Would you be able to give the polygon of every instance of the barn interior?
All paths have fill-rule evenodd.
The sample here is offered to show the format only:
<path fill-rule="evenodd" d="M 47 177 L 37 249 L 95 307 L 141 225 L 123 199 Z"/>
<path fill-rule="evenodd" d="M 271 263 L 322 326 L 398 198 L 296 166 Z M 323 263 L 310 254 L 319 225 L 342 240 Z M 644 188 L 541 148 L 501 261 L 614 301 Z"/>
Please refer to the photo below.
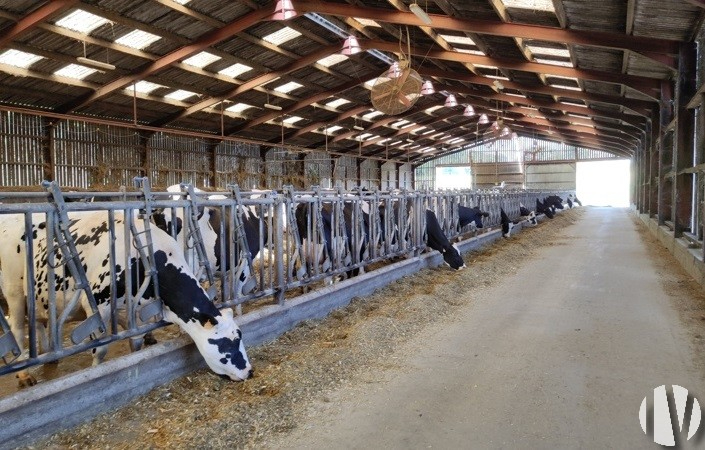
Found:
<path fill-rule="evenodd" d="M 277 220 L 295 222 L 274 214 L 282 198 L 302 202 L 313 193 L 341 203 L 342 194 L 360 188 L 388 200 L 418 201 L 436 212 L 441 227 L 451 240 L 478 236 L 478 230 L 458 227 L 457 204 L 484 206 L 490 228 L 501 225 L 500 209 L 518 218 L 520 207 L 550 195 L 581 197 L 587 203 L 629 207 L 700 285 L 705 286 L 705 174 L 705 0 L 215 0 L 0 0 L 0 204 L 0 212 L 20 210 L 6 204 L 40 203 L 60 191 L 66 200 L 104 194 L 106 199 L 142 199 L 179 183 L 228 196 L 210 205 L 223 206 L 233 201 L 259 209 L 261 226 L 271 230 Z M 280 286 L 301 288 L 301 278 L 273 266 L 258 273 L 257 288 L 248 295 L 223 298 L 223 305 L 234 306 L 267 298 L 284 304 Z M 377 256 L 419 255 L 425 247 L 418 229 L 406 247 L 386 248 Z M 621 195 L 617 200 L 593 200 L 589 195 L 600 190 Z M 260 246 L 281 257 L 283 249 L 263 239 Z M 592 165 L 601 163 L 621 166 L 617 173 Z M 313 276 L 318 283 L 327 275 L 320 265 Z M 163 194 L 154 204 L 164 206 L 171 198 Z M 180 208 L 197 208 L 181 198 Z M 262 198 L 260 190 L 279 194 Z M 346 273 L 340 261 L 332 269 Z"/>

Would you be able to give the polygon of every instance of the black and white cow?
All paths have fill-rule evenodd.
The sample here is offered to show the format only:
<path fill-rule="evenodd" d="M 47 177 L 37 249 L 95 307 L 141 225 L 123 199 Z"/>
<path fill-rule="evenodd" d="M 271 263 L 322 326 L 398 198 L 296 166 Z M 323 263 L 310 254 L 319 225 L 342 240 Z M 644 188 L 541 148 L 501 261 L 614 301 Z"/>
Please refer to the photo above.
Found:
<path fill-rule="evenodd" d="M 550 195 L 544 199 L 544 205 L 549 206 L 553 209 L 553 213 L 557 209 L 563 210 L 564 209 L 563 202 L 562 198 L 560 196 L 556 195 Z"/>
<path fill-rule="evenodd" d="M 546 205 L 537 198 L 536 201 L 536 213 L 539 214 L 544 214 L 547 218 L 552 219 L 554 216 L 553 210 L 548 206 Z"/>
<path fill-rule="evenodd" d="M 342 218 L 343 222 L 341 228 L 342 234 L 338 232 L 334 233 L 333 229 L 336 225 L 334 217 L 335 213 L 335 205 L 331 202 L 325 202 L 321 203 L 320 220 L 320 231 L 323 235 L 318 237 L 324 241 L 324 245 L 315 244 L 309 234 L 309 230 L 317 234 L 313 229 L 316 223 L 312 216 L 313 208 L 317 207 L 316 203 L 302 202 L 296 205 L 295 216 L 300 243 L 304 248 L 304 253 L 309 264 L 315 265 L 322 264 L 325 270 L 333 265 L 334 253 L 334 248 L 347 256 L 342 263 L 348 266 L 352 261 L 351 257 L 356 251 L 358 255 L 358 261 L 362 261 L 367 253 L 369 230 L 369 203 L 361 202 L 361 209 L 362 219 L 359 224 L 362 228 L 358 248 L 354 248 L 354 206 L 352 201 L 343 201 Z M 359 275 L 361 269 L 356 268 L 346 273 L 347 277 Z M 332 280 L 326 280 L 327 283 L 332 282 Z"/>
<path fill-rule="evenodd" d="M 482 212 L 479 206 L 476 206 L 471 208 L 460 205 L 458 205 L 459 228 L 461 228 L 467 225 L 472 223 L 477 228 L 483 228 L 482 219 L 490 216 L 489 212 Z"/>
<path fill-rule="evenodd" d="M 207 258 L 213 270 L 226 272 L 232 269 L 230 265 L 230 251 L 234 251 L 236 255 L 241 254 L 237 242 L 231 250 L 230 234 L 230 222 L 226 214 L 225 218 L 221 208 L 216 206 L 206 206 L 199 209 L 197 222 L 204 245 Z M 247 244 L 252 260 L 260 253 L 260 220 L 254 207 L 244 207 L 240 215 Z M 153 220 L 158 227 L 175 237 L 180 244 L 184 242 L 186 229 L 183 225 L 182 209 L 177 211 L 176 217 L 172 217 L 171 210 L 167 209 L 153 214 Z M 245 264 L 240 269 L 241 274 L 236 288 L 238 295 L 247 294 L 252 288 L 244 288 L 247 281 L 251 277 L 249 265 Z M 227 198 L 221 195 L 208 195 L 203 191 L 195 189 L 195 193 L 202 194 L 207 200 L 221 200 Z M 168 192 L 180 193 L 180 185 L 174 185 L 167 188 Z M 267 222 L 263 221 L 263 228 L 266 245 L 267 228 Z M 221 255 L 221 239 L 224 239 L 225 254 Z M 236 265 L 239 260 L 236 256 Z M 180 198 L 176 194 L 175 199 Z M 194 245 L 190 241 L 189 246 Z"/>
<path fill-rule="evenodd" d="M 443 256 L 444 262 L 453 269 L 458 270 L 465 268 L 466 265 L 459 251 L 455 245 L 451 244 L 443 232 L 436 215 L 433 211 L 426 209 L 426 242 L 427 246 L 440 252 Z"/>
<path fill-rule="evenodd" d="M 532 226 L 536 226 L 538 222 L 537 223 L 536 213 L 533 211 L 529 211 L 524 205 L 520 203 L 520 214 L 521 220 L 525 221 L 527 225 Z"/>
<path fill-rule="evenodd" d="M 154 258 L 159 284 L 159 293 L 163 303 L 164 319 L 177 325 L 190 335 L 207 364 L 215 373 L 233 380 L 245 380 L 253 374 L 241 337 L 241 332 L 230 309 L 218 310 L 213 304 L 186 262 L 181 246 L 162 230 L 152 226 Z M 71 213 L 70 231 L 74 239 L 79 256 L 104 323 L 107 324 L 111 308 L 110 262 L 108 219 L 106 211 Z M 22 350 L 24 333 L 26 283 L 25 254 L 25 238 L 24 215 L 0 215 L 0 264 L 2 268 L 2 290 L 7 300 L 12 331 Z M 35 277 L 34 290 L 37 303 L 37 320 L 46 322 L 48 318 L 48 280 L 47 252 L 55 250 L 52 243 L 47 247 L 44 216 L 36 213 L 33 218 L 34 267 Z M 116 232 L 114 241 L 117 285 L 115 294 L 118 308 L 124 307 L 126 267 L 124 233 Z M 57 268 L 55 275 L 57 285 L 57 297 L 57 308 L 59 315 L 66 305 L 63 299 L 70 299 L 75 290 L 74 279 Z M 133 274 L 144 273 L 138 252 L 133 245 L 127 245 L 130 250 L 129 261 Z M 94 350 L 94 365 L 101 362 L 107 350 L 105 345 Z M 18 375 L 21 384 L 33 384 L 37 382 L 26 370 Z M 116 212 L 114 224 L 118 227 L 124 224 L 124 213 Z M 151 284 L 141 299 L 145 301 L 153 297 Z M 138 233 L 144 230 L 142 221 L 135 219 Z M 84 295 L 83 311 L 87 314 L 91 312 Z M 72 311 L 73 316 L 79 316 L 79 311 Z"/>
<path fill-rule="evenodd" d="M 298 205 L 296 211 L 297 225 L 300 239 L 307 250 L 307 258 L 311 261 L 319 264 L 332 255 L 332 244 L 333 234 L 331 230 L 333 225 L 332 204 L 323 204 L 321 211 L 321 216 L 323 232 L 326 242 L 326 247 L 320 246 L 318 254 L 311 256 L 312 245 L 309 241 L 308 230 L 312 223 L 308 207 L 303 203 Z M 435 214 L 430 210 L 426 210 L 426 243 L 428 247 L 441 253 L 446 264 L 456 270 L 464 268 L 465 264 L 458 250 L 449 242 L 442 229 Z M 367 252 L 367 247 L 371 245 L 369 233 L 370 227 L 370 205 L 366 202 L 362 202 L 362 220 L 360 224 L 362 228 L 362 235 L 359 248 L 353 249 L 353 209 L 352 202 L 344 202 L 343 213 L 345 236 L 341 236 L 347 243 L 350 254 L 354 251 L 359 252 L 361 261 Z M 394 216 L 391 220 L 395 227 L 394 231 L 385 229 L 387 209 L 384 204 L 377 206 L 380 218 L 380 234 L 382 241 L 391 239 L 390 244 L 395 244 L 399 233 L 404 233 L 404 237 L 408 238 L 409 229 L 398 230 L 398 202 L 394 202 L 391 208 Z M 357 271 L 350 271 L 347 275 L 355 275 Z M 407 211 L 410 211 L 411 205 L 407 204 Z M 328 255 L 323 254 L 324 250 Z"/>
<path fill-rule="evenodd" d="M 500 217 L 501 221 L 502 233 L 503 237 L 508 238 L 510 237 L 511 231 L 516 224 L 510 220 L 503 208 L 500 208 Z"/>
<path fill-rule="evenodd" d="M 582 202 L 574 195 L 570 194 L 568 196 L 569 200 L 570 200 L 572 196 L 572 201 L 579 206 L 583 207 L 582 206 Z"/>

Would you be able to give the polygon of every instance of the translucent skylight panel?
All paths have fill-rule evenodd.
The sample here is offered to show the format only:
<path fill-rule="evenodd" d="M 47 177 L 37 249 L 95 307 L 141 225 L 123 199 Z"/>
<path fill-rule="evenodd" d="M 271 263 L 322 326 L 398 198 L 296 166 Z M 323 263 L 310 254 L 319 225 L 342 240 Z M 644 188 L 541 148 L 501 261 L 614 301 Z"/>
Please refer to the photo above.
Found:
<path fill-rule="evenodd" d="M 326 127 L 328 128 L 324 129 L 324 133 L 326 133 L 329 135 L 333 135 L 331 134 L 342 129 L 342 126 L 334 125 L 335 126 Z"/>
<path fill-rule="evenodd" d="M 413 133 L 416 133 L 425 129 L 427 128 L 424 126 L 420 126 L 410 131 Z"/>
<path fill-rule="evenodd" d="M 558 84 L 550 84 L 551 87 L 553 87 L 561 89 L 577 91 L 581 91 L 581 88 L 576 86 L 570 86 Z"/>
<path fill-rule="evenodd" d="M 299 121 L 303 120 L 303 118 L 298 116 L 290 116 L 283 120 L 283 122 L 289 124 L 293 124 Z"/>
<path fill-rule="evenodd" d="M 327 106 L 333 108 L 337 108 L 345 104 L 350 103 L 350 101 L 346 99 L 340 98 L 339 98 L 324 104 Z"/>
<path fill-rule="evenodd" d="M 97 72 L 97 69 L 89 68 L 82 65 L 76 64 L 70 64 L 54 72 L 55 75 L 60 76 L 81 80 L 94 73 Z"/>
<path fill-rule="evenodd" d="M 198 68 L 202 68 L 222 58 L 207 52 L 201 52 L 182 61 L 185 64 L 193 66 Z"/>
<path fill-rule="evenodd" d="M 181 101 L 192 96 L 196 95 L 196 93 L 180 89 L 175 91 L 164 96 L 164 97 Z"/>
<path fill-rule="evenodd" d="M 376 21 L 369 19 L 363 18 L 359 18 L 355 17 L 354 19 L 360 23 L 365 26 L 376 27 L 382 28 L 381 27 Z"/>
<path fill-rule="evenodd" d="M 454 47 L 453 50 L 458 52 L 481 56 L 485 56 L 487 55 L 483 52 L 479 50 L 471 49 L 460 48 Z"/>
<path fill-rule="evenodd" d="M 222 75 L 231 77 L 236 79 L 240 75 L 249 71 L 252 70 L 252 67 L 240 63 L 236 63 L 217 72 Z"/>
<path fill-rule="evenodd" d="M 341 54 L 337 53 L 321 59 L 316 62 L 325 67 L 330 67 L 334 65 L 338 64 L 348 59 L 348 57 Z"/>
<path fill-rule="evenodd" d="M 428 108 L 424 111 L 426 114 L 430 114 L 439 109 L 444 107 L 444 105 L 438 105 Z"/>
<path fill-rule="evenodd" d="M 292 81 L 279 86 L 274 88 L 275 91 L 283 93 L 289 93 L 303 86 L 302 84 L 295 82 Z"/>
<path fill-rule="evenodd" d="M 535 62 L 543 64 L 547 64 L 552 65 L 566 67 L 573 67 L 572 63 L 569 61 L 563 61 L 550 59 L 540 58 L 535 58 Z"/>
<path fill-rule="evenodd" d="M 374 118 L 385 114 L 381 112 L 376 110 L 362 116 L 363 119 L 368 120 L 374 119 Z"/>
<path fill-rule="evenodd" d="M 360 134 L 358 137 L 359 140 L 364 140 L 374 135 L 371 133 L 362 133 L 364 134 Z"/>
<path fill-rule="evenodd" d="M 546 47 L 533 45 L 525 45 L 534 55 L 538 55 L 553 56 L 565 58 L 570 58 L 570 53 L 567 49 L 561 48 Z"/>
<path fill-rule="evenodd" d="M 191 0 L 172 0 L 179 4 L 184 5 L 188 4 Z"/>
<path fill-rule="evenodd" d="M 137 92 L 148 94 L 157 89 L 165 87 L 165 86 L 154 83 L 147 81 L 142 80 L 134 84 L 134 88 Z M 133 87 L 131 86 L 125 89 L 131 92 L 133 89 Z"/>
<path fill-rule="evenodd" d="M 423 136 L 427 135 L 431 133 L 433 133 L 436 131 L 432 129 L 429 129 L 429 130 L 422 133 L 420 134 Z"/>
<path fill-rule="evenodd" d="M 539 11 L 555 12 L 552 0 L 501 0 L 505 7 L 510 8 L 523 9 Z"/>
<path fill-rule="evenodd" d="M 10 49 L 0 54 L 0 63 L 22 68 L 27 68 L 39 60 L 43 59 L 43 57 L 34 54 L 12 49 Z"/>
<path fill-rule="evenodd" d="M 364 85 L 363 86 L 370 91 L 377 81 L 378 78 L 373 78 L 364 83 Z"/>
<path fill-rule="evenodd" d="M 253 108 L 253 106 L 248 104 L 242 103 L 237 103 L 225 109 L 225 110 L 228 111 L 235 113 L 240 113 L 250 108 Z"/>
<path fill-rule="evenodd" d="M 289 27 L 285 27 L 281 29 L 262 38 L 265 41 L 275 45 L 280 45 L 291 40 L 301 36 L 301 33 Z"/>
<path fill-rule="evenodd" d="M 160 39 L 160 37 L 156 35 L 140 30 L 135 30 L 117 39 L 115 43 L 136 49 L 140 50 L 145 48 Z"/>
<path fill-rule="evenodd" d="M 389 141 L 391 141 L 391 138 L 387 138 L 383 139 L 380 141 L 376 143 L 380 145 L 387 143 Z"/>
<path fill-rule="evenodd" d="M 57 21 L 55 25 L 81 33 L 87 34 L 102 25 L 111 22 L 107 19 L 82 10 L 78 9 Z"/>
<path fill-rule="evenodd" d="M 465 36 L 461 36 L 449 35 L 441 34 L 440 36 L 444 39 L 449 43 L 456 44 L 460 44 L 468 46 L 472 46 L 476 45 L 474 41 L 469 37 Z"/>
<path fill-rule="evenodd" d="M 401 119 L 391 124 L 390 126 L 393 127 L 397 128 L 409 123 L 410 123 L 409 121 L 405 119 Z"/>

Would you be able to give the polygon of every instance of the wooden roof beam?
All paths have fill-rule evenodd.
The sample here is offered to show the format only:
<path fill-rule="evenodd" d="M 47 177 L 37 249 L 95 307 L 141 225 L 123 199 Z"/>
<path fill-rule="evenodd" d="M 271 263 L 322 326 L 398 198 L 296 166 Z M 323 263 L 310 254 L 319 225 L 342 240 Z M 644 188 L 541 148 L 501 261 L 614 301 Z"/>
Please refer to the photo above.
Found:
<path fill-rule="evenodd" d="M 9 43 L 42 24 L 42 22 L 46 21 L 66 10 L 79 4 L 81 0 L 54 0 L 46 3 L 34 11 L 17 21 L 17 23 L 5 30 L 0 36 L 0 47 L 4 47 Z"/>
<path fill-rule="evenodd" d="M 63 106 L 60 111 L 64 113 L 80 108 L 92 102 L 102 98 L 135 82 L 145 78 L 165 68 L 209 47 L 242 31 L 268 17 L 273 13 L 273 5 L 272 7 L 254 11 L 230 23 L 222 28 L 214 30 L 206 34 L 192 43 L 176 50 L 150 63 L 131 74 L 119 78 L 105 85 L 91 94 L 80 97 L 75 101 Z M 219 100 L 207 106 L 218 102 Z"/>
<path fill-rule="evenodd" d="M 678 55 L 678 42 L 674 41 L 637 36 L 628 36 L 618 33 L 576 30 L 566 30 L 559 28 L 484 20 L 454 18 L 442 15 L 430 14 L 434 28 L 445 29 L 464 32 L 470 31 L 475 33 L 506 37 L 517 37 L 580 45 L 619 49 L 627 49 L 638 52 L 646 51 Z M 412 13 L 379 8 L 361 7 L 338 3 L 299 0 L 293 0 L 298 13 L 311 12 L 341 16 L 348 16 L 365 18 L 377 21 L 395 23 L 405 25 L 422 26 L 426 25 Z"/>
<path fill-rule="evenodd" d="M 516 82 L 501 80 L 506 89 L 512 89 L 524 92 L 529 92 L 592 102 L 597 102 L 624 106 L 636 113 L 645 117 L 649 117 L 654 109 L 658 107 L 658 103 L 650 101 L 600 94 L 590 93 L 541 85 L 533 85 L 529 86 Z M 469 74 L 465 74 L 453 72 L 444 72 L 433 69 L 418 68 L 418 73 L 423 76 L 450 79 L 488 86 L 492 86 L 494 81 L 492 78 Z"/>
<path fill-rule="evenodd" d="M 542 74 L 579 78 L 595 81 L 626 85 L 656 100 L 660 87 L 660 80 L 646 77 L 567 67 L 529 62 L 522 60 L 481 56 L 453 51 L 425 49 L 411 46 L 411 52 L 414 56 L 446 60 L 455 62 L 487 65 Z M 367 50 L 374 49 L 394 52 L 398 48 L 398 44 L 389 42 L 380 41 L 360 40 L 360 46 Z"/>

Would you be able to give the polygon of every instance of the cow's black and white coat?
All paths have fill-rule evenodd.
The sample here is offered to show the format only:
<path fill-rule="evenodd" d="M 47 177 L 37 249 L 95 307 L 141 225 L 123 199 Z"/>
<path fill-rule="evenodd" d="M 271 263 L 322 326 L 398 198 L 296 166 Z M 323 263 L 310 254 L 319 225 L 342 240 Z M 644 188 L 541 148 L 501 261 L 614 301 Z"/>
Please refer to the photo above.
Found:
<path fill-rule="evenodd" d="M 240 250 L 236 243 L 232 249 L 229 236 L 231 236 L 230 221 L 223 217 L 223 211 L 220 207 L 204 206 L 198 212 L 197 225 L 200 231 L 208 261 L 213 270 L 226 272 L 232 269 L 230 265 L 230 252 L 234 251 L 236 255 L 240 255 Z M 246 239 L 250 253 L 250 258 L 254 259 L 260 253 L 260 220 L 256 213 L 255 207 L 244 207 L 240 214 Z M 176 217 L 172 217 L 171 210 L 167 209 L 154 215 L 154 222 L 160 228 L 176 238 L 177 242 L 184 243 L 186 230 L 183 226 L 182 210 L 177 211 Z M 250 268 L 246 263 L 240 268 L 240 276 L 235 289 L 237 294 L 242 295 L 250 292 L 243 292 L 246 280 L 250 279 Z M 213 195 L 207 196 L 205 192 L 195 189 L 198 194 L 203 194 L 208 200 L 221 200 L 227 198 L 221 195 Z M 174 185 L 167 188 L 168 192 L 180 193 L 180 185 Z M 221 254 L 221 239 L 224 239 L 225 256 Z M 264 221 L 263 226 L 264 236 L 267 237 L 267 222 Z M 190 248 L 194 244 L 189 241 L 188 244 Z M 239 262 L 236 256 L 236 264 Z M 180 196 L 175 196 L 176 200 Z M 197 254 L 193 255 L 197 258 Z"/>
<path fill-rule="evenodd" d="M 164 319 L 177 324 L 190 335 L 207 364 L 217 374 L 236 380 L 245 380 L 251 376 L 252 370 L 243 345 L 241 332 L 228 308 L 220 312 L 213 304 L 187 264 L 181 246 L 162 230 L 152 226 L 152 238 L 155 265 L 158 275 L 160 296 L 164 306 Z M 110 312 L 110 271 L 108 219 L 106 211 L 71 213 L 70 230 L 101 315 L 107 325 Z M 2 289 L 8 304 L 11 329 L 23 349 L 26 284 L 24 216 L 13 215 L 0 215 L 0 264 L 2 268 Z M 34 288 L 37 304 L 37 318 L 44 321 L 48 319 L 47 248 L 44 215 L 35 214 L 33 218 L 34 265 L 35 279 Z M 115 233 L 117 308 L 124 307 L 125 285 L 125 252 L 124 233 L 119 231 Z M 55 275 L 57 283 L 57 309 L 60 315 L 65 306 L 62 299 L 70 299 L 75 288 L 73 277 L 63 277 L 63 270 L 56 270 Z M 134 273 L 144 272 L 137 250 L 130 244 L 129 262 Z M 94 354 L 94 365 L 101 362 L 108 348 L 101 346 Z M 25 371 L 19 375 L 21 382 L 33 385 L 34 379 Z M 115 212 L 115 226 L 119 229 L 124 223 L 124 213 Z M 153 292 L 150 286 L 143 296 L 143 300 L 151 299 Z M 142 221 L 134 220 L 139 233 L 144 230 Z M 90 309 L 84 297 L 83 310 L 90 315 Z M 81 312 L 73 311 L 75 317 Z M 48 251 L 54 251 L 51 244 Z"/>

